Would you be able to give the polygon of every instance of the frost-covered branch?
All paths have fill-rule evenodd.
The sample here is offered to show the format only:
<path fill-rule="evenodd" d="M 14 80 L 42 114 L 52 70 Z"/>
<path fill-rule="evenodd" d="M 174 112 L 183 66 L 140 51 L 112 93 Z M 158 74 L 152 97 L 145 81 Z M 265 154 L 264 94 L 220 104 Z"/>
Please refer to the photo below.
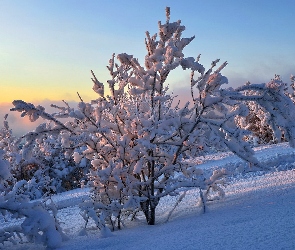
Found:
<path fill-rule="evenodd" d="M 108 225 L 112 230 L 122 227 L 124 215 L 140 209 L 144 214 L 148 224 L 156 224 L 156 207 L 164 196 L 179 194 L 180 189 L 197 187 L 204 203 L 212 190 L 223 197 L 222 186 L 223 180 L 227 173 L 222 171 L 205 174 L 196 167 L 186 163 L 185 158 L 199 156 L 217 150 L 230 150 L 244 160 L 249 162 L 251 166 L 260 167 L 249 144 L 244 139 L 248 132 L 236 124 L 236 116 L 247 117 L 248 108 L 244 101 L 255 102 L 264 107 L 270 114 L 269 122 L 283 129 L 292 146 L 295 142 L 293 102 L 284 94 L 281 79 L 275 79 L 267 84 L 248 85 L 235 89 L 222 87 L 229 81 L 221 72 L 228 63 L 219 64 L 219 59 L 213 61 L 208 70 L 200 63 L 200 57 L 185 57 L 183 49 L 194 40 L 195 36 L 183 38 L 182 34 L 185 30 L 185 26 L 181 25 L 181 21 L 170 22 L 170 9 L 166 8 L 166 23 L 158 22 L 159 32 L 152 36 L 146 31 L 145 45 L 147 50 L 143 67 L 134 56 L 124 53 L 112 56 L 107 67 L 111 78 L 105 83 L 100 82 L 91 70 L 93 89 L 97 94 L 97 98 L 86 104 L 79 94 L 80 101 L 76 109 L 67 106 L 57 108 L 59 112 L 51 115 L 45 112 L 43 107 L 15 100 L 13 111 L 22 112 L 22 116 L 28 115 L 32 122 L 41 117 L 47 120 L 51 125 L 39 125 L 34 132 L 25 135 L 27 141 L 25 147 L 27 153 L 31 152 L 35 143 L 41 140 L 43 135 L 57 136 L 66 156 L 74 160 L 77 165 L 84 166 L 86 161 L 91 165 L 88 169 L 89 184 L 92 188 L 92 201 L 81 206 L 85 220 L 92 218 L 100 230 L 107 230 Z M 168 80 L 171 72 L 177 68 L 191 71 L 190 83 L 192 103 L 188 102 L 182 107 L 172 105 L 175 96 L 169 94 Z M 59 119 L 67 117 L 71 120 L 64 123 Z M 244 94 L 250 91 L 256 91 L 251 94 Z"/>

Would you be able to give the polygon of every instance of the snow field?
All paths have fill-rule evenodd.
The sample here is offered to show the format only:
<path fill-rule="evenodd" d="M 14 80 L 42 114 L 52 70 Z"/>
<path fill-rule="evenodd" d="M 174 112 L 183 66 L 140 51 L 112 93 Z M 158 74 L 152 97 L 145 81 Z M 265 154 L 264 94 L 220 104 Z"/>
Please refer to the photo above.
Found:
<path fill-rule="evenodd" d="M 89 189 L 77 189 L 54 196 L 53 199 L 59 209 L 58 215 L 63 229 L 70 239 L 62 244 L 59 250 L 92 249 L 107 249 L 111 250 L 122 249 L 192 249 L 295 249 L 295 170 L 287 168 L 293 168 L 293 162 L 294 149 L 285 144 L 261 147 L 256 149 L 257 157 L 262 163 L 274 167 L 278 170 L 287 169 L 284 171 L 239 173 L 235 172 L 228 177 L 228 182 L 224 190 L 226 195 L 224 199 L 208 203 L 207 211 L 204 215 L 199 204 L 199 192 L 194 189 L 187 191 L 186 195 L 173 212 L 167 223 L 169 213 L 175 204 L 178 198 L 169 196 L 161 199 L 160 204 L 157 208 L 157 225 L 153 226 L 146 225 L 143 215 L 139 214 L 136 220 L 127 222 L 123 230 L 113 232 L 111 237 L 103 238 L 93 224 L 89 223 L 86 230 L 82 230 L 85 222 L 80 215 L 78 205 L 81 201 L 89 198 Z M 238 166 L 243 162 L 234 155 L 226 153 L 220 153 L 203 158 L 203 168 L 209 168 Z M 46 249 L 41 245 L 36 245 L 24 243 L 15 246 L 5 245 L 0 249 Z"/>
<path fill-rule="evenodd" d="M 295 249 L 295 213 L 294 209 L 295 203 L 295 170 L 288 170 L 231 182 L 225 189 L 226 197 L 222 200 L 209 204 L 207 213 L 203 214 L 197 203 L 197 196 L 195 190 L 191 190 L 175 210 L 169 222 L 165 223 L 169 210 L 174 205 L 175 199 L 167 198 L 162 204 L 157 211 L 159 218 L 156 226 L 146 226 L 142 220 L 130 223 L 124 230 L 114 232 L 111 238 L 99 238 L 99 232 L 92 230 L 88 230 L 88 236 L 81 236 L 64 243 L 60 249 L 128 249 L 196 249 Z"/>

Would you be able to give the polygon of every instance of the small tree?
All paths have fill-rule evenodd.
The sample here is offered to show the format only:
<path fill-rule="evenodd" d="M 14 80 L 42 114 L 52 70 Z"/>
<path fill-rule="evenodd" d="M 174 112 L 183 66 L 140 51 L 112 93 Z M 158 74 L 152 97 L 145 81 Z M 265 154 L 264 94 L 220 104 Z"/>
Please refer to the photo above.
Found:
<path fill-rule="evenodd" d="M 22 171 L 21 177 L 28 180 L 37 182 L 44 186 L 43 182 L 47 182 L 49 189 L 45 192 L 50 192 L 57 193 L 80 187 L 81 183 L 87 174 L 90 163 L 86 161 L 76 164 L 69 153 L 70 149 L 64 149 L 61 142 L 62 138 L 58 133 L 56 135 L 54 131 L 50 133 L 42 133 L 42 136 L 39 136 L 35 143 L 31 144 L 33 147 L 29 149 L 25 146 L 20 152 L 25 156 L 19 167 Z M 51 124 L 43 124 L 45 130 L 51 130 Z M 42 195 L 45 193 L 41 191 Z M 29 156 L 25 155 L 29 153 Z"/>
<path fill-rule="evenodd" d="M 236 117 L 236 122 L 238 126 L 244 129 L 251 131 L 252 133 L 244 138 L 247 140 L 254 144 L 253 145 L 273 143 L 280 142 L 285 140 L 284 134 L 280 128 L 275 123 L 271 122 L 271 114 L 255 100 L 254 101 L 250 100 L 245 102 L 249 110 L 249 114 L 245 117 L 239 117 L 241 116 Z M 249 96 L 260 95 L 261 91 L 254 90 L 250 88 L 244 91 L 244 95 Z M 283 83 L 278 75 L 275 75 L 275 80 L 282 82 L 279 84 L 287 86 L 285 83 Z M 250 85 L 250 82 L 247 82 L 246 85 Z M 285 92 L 288 97 L 288 92 Z"/>
<path fill-rule="evenodd" d="M 0 215 L 9 218 L 13 217 L 14 219 L 25 218 L 19 225 L 14 225 L 0 230 L 0 244 L 4 244 L 4 242 L 8 241 L 15 244 L 18 237 L 21 241 L 23 235 L 31 242 L 42 243 L 50 248 L 54 248 L 60 245 L 65 236 L 62 231 L 56 218 L 57 211 L 54 205 L 48 198 L 43 201 L 31 201 L 33 191 L 36 187 L 36 185 L 32 185 L 32 180 L 28 181 L 18 179 L 15 166 L 19 165 L 21 161 L 20 149 L 17 140 L 12 134 L 5 115 L 4 126 L 0 131 Z"/>
<path fill-rule="evenodd" d="M 213 61 L 210 69 L 206 70 L 199 62 L 200 57 L 184 57 L 183 50 L 195 37 L 181 38 L 185 28 L 180 21 L 170 23 L 170 9 L 166 8 L 166 24 L 159 23 L 159 33 L 152 36 L 146 31 L 146 54 L 144 67 L 133 56 L 124 53 L 117 55 L 117 63 L 114 54 L 110 60 L 108 68 L 111 78 L 106 85 L 100 82 L 92 71 L 93 90 L 98 94 L 98 98 L 90 103 L 85 103 L 81 97 L 77 109 L 73 109 L 68 106 L 59 108 L 60 112 L 52 115 L 45 112 L 43 107 L 38 107 L 20 100 L 12 102 L 15 107 L 11 110 L 22 112 L 22 116 L 28 115 L 33 122 L 40 117 L 56 124 L 49 130 L 45 127 L 40 126 L 33 132 L 27 134 L 25 149 L 29 149 L 44 133 L 59 132 L 64 149 L 69 152 L 77 163 L 86 158 L 91 161 L 92 166 L 90 177 L 94 201 L 82 204 L 85 219 L 93 218 L 99 228 L 106 229 L 105 223 L 109 223 L 113 229 L 120 226 L 124 215 L 140 210 L 144 213 L 147 223 L 153 225 L 156 218 L 155 210 L 162 197 L 169 195 L 178 195 L 181 188 L 195 187 L 199 189 L 204 202 L 209 189 L 224 195 L 220 186 L 226 170 L 219 170 L 209 174 L 194 166 L 189 165 L 182 156 L 194 157 L 204 154 L 213 149 L 229 149 L 254 167 L 259 165 L 249 144 L 242 139 L 249 132 L 238 127 L 234 120 L 237 115 L 244 116 L 248 115 L 248 109 L 241 101 L 252 100 L 257 102 L 268 110 L 273 107 L 273 98 L 282 98 L 279 83 L 275 80 L 267 85 L 253 85 L 236 89 L 222 89 L 223 84 L 227 84 L 227 78 L 220 73 L 227 63 L 223 63 L 216 69 L 219 60 Z M 175 97 L 168 94 L 167 80 L 170 72 L 179 67 L 191 70 L 190 82 L 192 103 L 187 103 L 182 107 L 172 104 Z M 257 90 L 259 94 L 247 96 L 242 92 L 248 89 Z M 289 125 L 290 139 L 294 134 L 293 125 L 281 124 L 283 128 Z M 62 124 L 60 117 L 72 118 L 72 120 Z M 270 114 L 277 115 L 278 110 L 272 110 Z M 280 109 L 280 115 L 284 115 L 284 110 Z M 270 121 L 279 122 L 275 118 Z"/>
<path fill-rule="evenodd" d="M 34 199 L 54 193 L 57 193 L 80 187 L 82 182 L 88 181 L 86 175 L 89 171 L 90 163 L 85 160 L 78 164 L 75 163 L 69 151 L 70 149 L 64 150 L 61 144 L 62 139 L 58 131 L 56 134 L 51 128 L 51 123 L 40 125 L 39 130 L 43 127 L 52 132 L 50 134 L 44 133 L 33 143 L 22 148 L 23 138 L 14 137 L 5 116 L 4 125 L 0 132 L 0 149 L 4 150 L 3 158 L 9 161 L 12 178 L 10 181 L 11 184 L 21 180 L 26 180 L 28 183 L 27 187 L 31 197 Z"/>
<path fill-rule="evenodd" d="M 22 158 L 20 152 L 19 144 L 17 139 L 13 134 L 12 130 L 10 129 L 9 124 L 7 120 L 8 116 L 8 113 L 4 118 L 3 127 L 1 127 L 0 132 L 0 150 L 3 150 L 3 159 L 8 161 L 10 166 L 10 170 L 13 171 L 13 166 L 18 165 L 20 162 Z"/>
<path fill-rule="evenodd" d="M 232 99 L 244 99 L 250 108 L 250 113 L 246 118 L 239 119 L 238 124 L 242 127 L 252 130 L 262 141 L 269 142 L 271 138 L 273 141 L 280 142 L 283 140 L 288 141 L 293 148 L 295 144 L 294 130 L 295 128 L 295 108 L 293 98 L 287 91 L 287 84 L 282 81 L 279 75 L 275 75 L 274 79 L 267 83 L 259 84 L 247 84 L 234 90 L 237 94 L 229 98 Z M 294 84 L 294 77 L 291 75 L 292 84 Z M 227 95 L 233 94 L 233 91 L 229 91 Z M 248 120 L 249 124 L 245 124 L 245 119 Z M 242 95 L 246 95 L 243 98 Z"/>

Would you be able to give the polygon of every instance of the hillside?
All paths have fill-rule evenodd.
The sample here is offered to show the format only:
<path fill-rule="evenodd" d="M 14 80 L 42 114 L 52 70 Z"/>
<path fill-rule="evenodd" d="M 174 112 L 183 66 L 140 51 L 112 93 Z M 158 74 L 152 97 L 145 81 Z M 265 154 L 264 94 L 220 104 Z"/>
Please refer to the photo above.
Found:
<path fill-rule="evenodd" d="M 79 213 L 78 205 L 81 200 L 88 198 L 88 189 L 80 189 L 71 191 L 58 195 L 53 198 L 59 209 L 59 218 L 64 231 L 70 239 L 64 242 L 59 249 L 113 249 L 235 249 L 295 249 L 295 213 L 294 209 L 295 203 L 295 172 L 293 165 L 295 150 L 286 144 L 269 146 L 260 147 L 256 149 L 256 155 L 262 163 L 276 170 L 268 172 L 238 173 L 237 169 L 242 170 L 244 163 L 237 157 L 229 153 L 216 154 L 193 160 L 198 163 L 203 162 L 200 166 L 204 168 L 210 168 L 225 167 L 233 172 L 228 178 L 228 183 L 225 189 L 225 198 L 208 204 L 207 211 L 204 215 L 198 203 L 198 192 L 194 190 L 189 190 L 184 198 L 172 213 L 167 222 L 168 215 L 176 201 L 175 197 L 165 198 L 157 210 L 158 217 L 157 226 L 146 226 L 143 216 L 139 215 L 137 220 L 129 222 L 123 230 L 113 232 L 111 237 L 102 238 L 99 231 L 90 224 L 83 230 L 84 222 Z M 5 245 L 2 249 L 42 249 L 42 245 L 35 245 L 24 243 L 15 246 Z M 2 227 L 9 226 L 9 222 L 2 222 Z"/>

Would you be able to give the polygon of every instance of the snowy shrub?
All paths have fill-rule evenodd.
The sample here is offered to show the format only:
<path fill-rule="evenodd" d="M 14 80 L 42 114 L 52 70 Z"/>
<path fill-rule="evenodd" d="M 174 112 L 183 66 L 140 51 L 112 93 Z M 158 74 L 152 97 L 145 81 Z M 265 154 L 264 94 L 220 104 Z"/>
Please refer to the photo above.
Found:
<path fill-rule="evenodd" d="M 0 130 L 0 150 L 2 150 L 2 157 L 3 159 L 8 161 L 9 165 L 9 171 L 13 172 L 12 170 L 13 166 L 14 166 L 20 163 L 21 159 L 20 150 L 17 140 L 17 138 L 13 135 L 12 131 L 9 126 L 7 119 L 8 115 L 5 115 L 4 120 L 4 125 Z M 14 181 L 13 179 L 11 175 L 10 182 Z"/>
<path fill-rule="evenodd" d="M 59 246 L 64 238 L 65 237 L 56 218 L 56 214 L 57 210 L 50 203 L 48 208 L 45 203 L 38 201 L 30 202 L 29 197 L 25 194 L 23 190 L 26 190 L 27 181 L 20 181 L 15 184 L 11 190 L 2 191 L 0 199 L 0 212 L 3 216 L 18 219 L 22 219 L 20 226 L 16 224 L 15 226 L 7 228 L 4 227 L 1 232 L 0 243 L 4 244 L 5 240 L 16 244 L 16 237 L 23 241 L 22 236 L 24 236 L 30 242 L 41 243 L 50 248 L 55 248 Z"/>
<path fill-rule="evenodd" d="M 166 8 L 167 21 L 163 24 L 159 21 L 159 33 L 152 36 L 147 31 L 145 41 L 147 52 L 143 66 L 131 55 L 124 53 L 112 56 L 107 67 L 111 77 L 106 84 L 100 82 L 92 71 L 93 90 L 98 94 L 97 99 L 86 104 L 81 97 L 77 108 L 53 106 L 59 109 L 59 113 L 49 114 L 41 107 L 19 100 L 14 101 L 12 110 L 22 112 L 22 116 L 28 115 L 32 122 L 41 117 L 54 124 L 49 128 L 43 125 L 38 126 L 35 131 L 27 134 L 24 148 L 25 156 L 29 158 L 35 145 L 44 134 L 58 134 L 61 139 L 61 144 L 67 155 L 71 155 L 77 164 L 83 164 L 87 161 L 91 161 L 91 169 L 89 175 L 89 184 L 92 188 L 92 201 L 88 201 L 81 205 L 85 220 L 92 218 L 100 229 L 108 233 L 106 225 L 110 225 L 111 229 L 120 228 L 125 216 L 133 215 L 140 210 L 144 213 L 148 224 L 155 224 L 156 216 L 155 211 L 162 197 L 169 195 L 177 196 L 182 188 L 197 188 L 204 203 L 214 197 L 210 195 L 211 191 L 220 196 L 224 194 L 221 187 L 226 171 L 220 170 L 208 173 L 187 162 L 184 157 L 196 157 L 216 149 L 229 149 L 254 167 L 260 167 L 248 142 L 242 139 L 250 132 L 237 126 L 235 122 L 235 116 L 248 116 L 248 109 L 244 101 L 255 101 L 271 114 L 270 122 L 272 127 L 278 126 L 283 131 L 293 147 L 294 143 L 295 129 L 293 116 L 294 104 L 283 94 L 280 82 L 277 78 L 266 84 L 244 86 L 237 89 L 223 89 L 222 86 L 227 83 L 227 78 L 220 73 L 227 63 L 223 63 L 217 68 L 218 60 L 213 61 L 208 71 L 199 63 L 200 55 L 196 58 L 184 56 L 183 50 L 195 37 L 181 38 L 185 28 L 180 21 L 170 23 L 170 9 Z M 191 102 L 186 103 L 183 107 L 173 105 L 174 97 L 168 93 L 167 80 L 170 72 L 178 68 L 190 70 Z M 255 94 L 245 95 L 245 90 L 256 90 Z M 69 118 L 64 124 L 59 118 Z M 284 105 L 290 105 L 288 111 Z"/>
<path fill-rule="evenodd" d="M 7 241 L 16 244 L 18 238 L 23 242 L 23 235 L 30 242 L 41 243 L 50 248 L 57 248 L 61 243 L 62 239 L 65 239 L 65 235 L 63 234 L 56 217 L 57 210 L 53 204 L 40 201 L 30 201 L 30 194 L 26 191 L 30 189 L 27 187 L 28 183 L 25 180 L 17 182 L 12 186 L 11 182 L 8 186 L 7 182 L 11 176 L 9 162 L 2 159 L 3 151 L 1 151 L 0 154 L 0 216 L 16 219 L 21 219 L 20 226 L 19 224 L 9 227 L 5 227 L 0 230 L 0 243 L 3 244 Z"/>
<path fill-rule="evenodd" d="M 90 163 L 84 162 L 84 164 L 76 164 L 74 160 L 69 153 L 69 149 L 65 149 L 62 145 L 62 136 L 55 134 L 41 133 L 40 126 L 33 132 L 40 134 L 33 144 L 25 144 L 21 152 L 23 156 L 23 160 L 19 166 L 20 179 L 25 179 L 33 183 L 39 183 L 40 187 L 44 186 L 44 182 L 49 187 L 47 192 L 57 193 L 80 187 L 81 181 L 85 179 Z M 50 124 L 42 124 L 41 127 L 47 130 L 51 130 Z M 43 194 L 46 192 L 40 192 Z"/>
<path fill-rule="evenodd" d="M 291 93 L 287 92 L 289 97 L 291 98 L 294 103 L 295 101 L 295 76 L 293 75 L 291 75 L 290 78 L 291 82 L 290 86 L 292 90 L 292 91 Z"/>
<path fill-rule="evenodd" d="M 229 91 L 226 95 L 230 95 L 236 92 L 245 92 L 234 95 L 229 99 L 240 99 L 242 94 L 244 99 L 250 108 L 250 113 L 248 117 L 238 119 L 238 124 L 245 129 L 249 129 L 259 138 L 261 142 L 275 142 L 288 141 L 292 147 L 295 145 L 295 106 L 291 96 L 286 92 L 287 88 L 287 84 L 282 81 L 279 75 L 275 75 L 275 78 L 268 83 L 258 84 L 247 84 L 233 91 Z"/>
<path fill-rule="evenodd" d="M 17 147 L 15 147 L 15 139 L 12 135 L 5 118 L 4 127 L 0 132 L 0 143 L 1 147 L 0 152 L 0 216 L 6 218 L 21 219 L 20 223 L 10 227 L 5 227 L 0 230 L 0 243 L 3 244 L 8 241 L 14 244 L 17 242 L 17 238 L 23 241 L 23 236 L 31 242 L 42 243 L 50 248 L 54 248 L 59 246 L 64 236 L 56 218 L 57 211 L 52 203 L 48 203 L 47 200 L 43 201 L 36 201 L 32 202 L 30 199 L 32 196 L 32 184 L 24 180 L 17 181 L 12 170 L 11 164 L 14 164 L 19 158 Z"/>
<path fill-rule="evenodd" d="M 34 131 L 25 136 L 26 138 L 26 142 L 22 147 L 18 146 L 22 143 L 22 138 L 18 139 L 14 138 L 7 140 L 12 137 L 7 136 L 9 130 L 3 128 L 0 134 L 0 145 L 6 145 L 5 158 L 9 160 L 13 177 L 16 181 L 25 180 L 28 182 L 27 187 L 33 199 L 48 195 L 48 194 L 57 193 L 81 187 L 81 182 L 86 180 L 86 175 L 89 171 L 90 162 L 85 160 L 77 165 L 69 153 L 69 149 L 64 149 L 62 145 L 63 138 L 57 133 L 51 132 L 50 134 L 46 133 L 42 133 L 42 129 L 51 130 L 51 124 L 42 124 Z M 31 136 L 40 133 L 34 143 L 30 140 Z M 1 137 L 3 134 L 3 140 Z"/>
<path fill-rule="evenodd" d="M 245 139 L 252 143 L 255 147 L 259 144 L 264 144 L 275 143 L 285 141 L 284 134 L 276 134 L 273 132 L 278 130 L 282 132 L 280 128 L 275 127 L 275 129 L 271 126 L 278 126 L 275 124 L 270 122 L 271 120 L 271 114 L 265 110 L 262 106 L 258 104 L 258 102 L 250 100 L 245 102 L 249 110 L 249 114 L 245 117 L 237 116 L 236 118 L 236 122 L 238 126 L 244 129 L 251 131 L 252 133 L 245 137 Z M 244 95 L 252 96 L 254 95 L 258 95 L 260 91 L 250 89 L 245 91 Z M 245 85 L 251 85 L 248 81 Z M 275 76 L 279 81 L 279 76 Z"/>
<path fill-rule="evenodd" d="M 10 177 L 11 176 L 9 163 L 8 161 L 3 159 L 4 151 L 2 150 L 0 150 L 0 183 L 1 187 L 0 191 L 4 188 L 4 184 Z"/>

